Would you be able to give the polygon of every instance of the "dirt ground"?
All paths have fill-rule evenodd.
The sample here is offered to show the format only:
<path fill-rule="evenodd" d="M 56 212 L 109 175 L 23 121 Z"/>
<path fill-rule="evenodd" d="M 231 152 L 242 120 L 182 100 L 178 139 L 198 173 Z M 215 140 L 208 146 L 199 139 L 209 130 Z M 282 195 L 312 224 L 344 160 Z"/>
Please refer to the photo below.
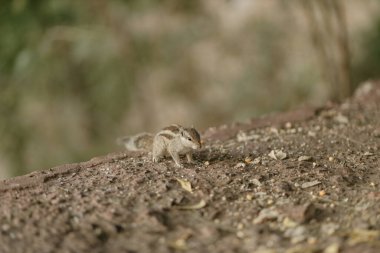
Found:
<path fill-rule="evenodd" d="M 0 182 L 0 252 L 137 252 L 222 252 L 297 253 L 320 252 L 327 253 L 380 252 L 380 164 L 379 159 L 380 137 L 380 84 L 375 82 L 360 87 L 353 98 L 340 105 L 329 104 L 322 108 L 306 108 L 286 113 L 254 119 L 247 123 L 229 125 L 208 129 L 202 133 L 204 147 L 195 156 L 198 163 L 194 165 L 187 164 L 184 169 L 176 168 L 169 159 L 157 164 L 152 163 L 148 155 L 143 153 L 123 152 L 96 158 L 84 163 L 65 165 Z"/>

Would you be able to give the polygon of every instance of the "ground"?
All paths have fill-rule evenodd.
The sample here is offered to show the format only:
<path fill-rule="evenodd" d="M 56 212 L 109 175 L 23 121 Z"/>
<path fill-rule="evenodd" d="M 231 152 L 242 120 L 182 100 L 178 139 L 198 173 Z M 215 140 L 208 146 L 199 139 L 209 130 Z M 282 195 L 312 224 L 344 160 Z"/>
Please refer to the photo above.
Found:
<path fill-rule="evenodd" d="M 379 161 L 380 135 L 380 83 L 372 82 L 360 87 L 354 97 L 339 105 L 329 104 L 322 108 L 306 108 L 252 120 L 246 123 L 228 125 L 208 129 L 202 133 L 204 146 L 195 156 L 197 164 L 186 164 L 185 168 L 176 168 L 170 158 L 158 164 L 152 163 L 148 154 L 135 152 L 123 152 L 93 159 L 87 162 L 60 166 L 0 182 L 0 252 L 218 252 L 301 253 L 305 252 L 344 253 L 358 252 L 363 253 L 380 252 L 380 165 Z"/>

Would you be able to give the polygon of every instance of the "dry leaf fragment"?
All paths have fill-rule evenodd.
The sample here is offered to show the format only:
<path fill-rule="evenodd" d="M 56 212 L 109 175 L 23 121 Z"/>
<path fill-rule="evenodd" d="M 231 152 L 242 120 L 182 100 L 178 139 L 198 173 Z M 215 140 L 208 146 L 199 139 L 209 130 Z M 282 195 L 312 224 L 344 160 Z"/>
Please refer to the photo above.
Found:
<path fill-rule="evenodd" d="M 244 160 L 245 163 L 248 164 L 252 164 L 252 159 L 248 157 L 247 156 Z"/>
<path fill-rule="evenodd" d="M 303 183 L 301 186 L 301 188 L 305 189 L 306 188 L 312 187 L 320 184 L 321 182 L 317 180 L 313 180 L 315 181 L 307 182 Z"/>
<path fill-rule="evenodd" d="M 200 209 L 206 206 L 206 201 L 202 199 L 201 201 L 197 203 L 192 205 L 178 206 L 179 209 L 188 210 L 193 210 Z"/>
<path fill-rule="evenodd" d="M 187 240 L 192 236 L 192 232 L 190 231 L 184 231 L 186 232 L 174 241 L 169 244 L 169 246 L 176 250 L 180 251 L 184 251 L 188 249 L 187 244 Z"/>
<path fill-rule="evenodd" d="M 193 193 L 191 183 L 186 180 L 181 180 L 183 179 L 176 178 L 176 179 L 180 184 L 183 189 L 191 193 Z"/>
<path fill-rule="evenodd" d="M 283 152 L 281 150 L 276 153 L 276 157 L 281 160 L 285 159 L 287 156 L 287 154 Z"/>
<path fill-rule="evenodd" d="M 298 161 L 310 161 L 312 158 L 313 157 L 307 156 L 300 156 L 298 159 Z"/>

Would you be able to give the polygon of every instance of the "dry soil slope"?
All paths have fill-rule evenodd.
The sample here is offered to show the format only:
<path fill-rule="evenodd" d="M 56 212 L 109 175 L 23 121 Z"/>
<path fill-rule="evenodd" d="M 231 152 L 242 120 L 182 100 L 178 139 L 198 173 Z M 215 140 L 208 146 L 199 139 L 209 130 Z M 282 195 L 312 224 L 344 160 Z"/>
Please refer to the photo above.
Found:
<path fill-rule="evenodd" d="M 145 153 L 119 153 L 93 159 L 87 162 L 56 167 L 0 182 L 0 252 L 242 252 L 378 252 L 380 235 L 380 167 L 379 163 L 380 121 L 380 86 L 374 82 L 369 85 L 362 86 L 354 97 L 341 105 L 330 105 L 317 109 L 311 108 L 255 119 L 248 123 L 228 125 L 209 129 L 204 132 L 204 147 L 196 156 L 199 163 L 182 169 L 175 168 L 170 160 L 154 165 Z"/>

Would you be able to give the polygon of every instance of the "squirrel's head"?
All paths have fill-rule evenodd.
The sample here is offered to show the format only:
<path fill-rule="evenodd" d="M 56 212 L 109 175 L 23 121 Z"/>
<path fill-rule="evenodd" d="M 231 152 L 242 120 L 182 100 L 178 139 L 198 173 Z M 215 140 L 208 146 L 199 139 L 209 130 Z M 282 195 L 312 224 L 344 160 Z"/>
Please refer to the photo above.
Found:
<path fill-rule="evenodd" d="M 184 145 L 185 146 L 196 150 L 201 148 L 201 143 L 200 134 L 193 128 L 186 128 L 182 130 L 181 131 L 181 141 Z"/>

